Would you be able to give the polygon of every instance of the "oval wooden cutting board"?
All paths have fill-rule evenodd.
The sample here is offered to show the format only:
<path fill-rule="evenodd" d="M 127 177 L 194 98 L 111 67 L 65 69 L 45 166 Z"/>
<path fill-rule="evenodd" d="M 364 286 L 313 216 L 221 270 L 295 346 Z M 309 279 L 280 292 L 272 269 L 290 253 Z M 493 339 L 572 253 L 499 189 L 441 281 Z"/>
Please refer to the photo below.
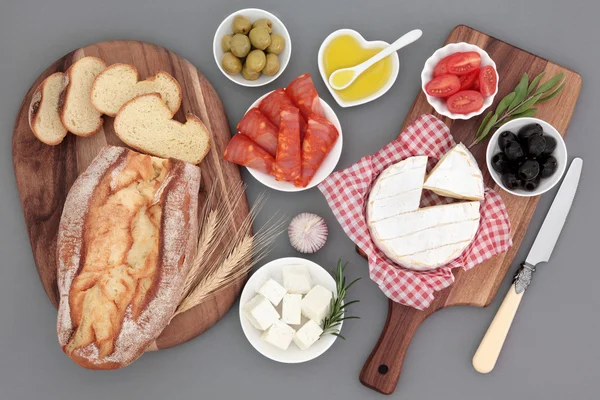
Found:
<path fill-rule="evenodd" d="M 222 103 L 209 81 L 189 62 L 180 56 L 164 48 L 152 44 L 134 41 L 110 41 L 90 45 L 76 50 L 62 57 L 45 70 L 28 91 L 20 107 L 14 127 L 13 138 L 13 162 L 17 185 L 36 266 L 43 286 L 52 304 L 57 307 L 59 299 L 56 280 L 56 236 L 66 195 L 77 177 L 89 164 L 97 154 L 100 148 L 106 144 L 124 146 L 113 130 L 113 118 L 105 116 L 103 129 L 93 137 L 85 138 L 69 134 L 59 146 L 48 146 L 37 140 L 31 131 L 28 122 L 28 111 L 34 89 L 48 76 L 56 71 L 64 71 L 75 61 L 85 56 L 95 56 L 104 60 L 107 64 L 122 63 L 132 64 L 137 68 L 142 80 L 161 71 L 169 72 L 181 84 L 183 94 L 181 107 L 174 118 L 185 123 L 185 113 L 190 112 L 200 117 L 212 135 L 212 149 L 200 165 L 202 172 L 202 181 L 199 198 L 202 205 L 206 195 L 214 185 L 218 186 L 216 191 L 218 198 L 227 196 L 228 191 L 240 183 L 241 179 L 238 167 L 224 161 L 221 156 L 231 136 L 227 119 Z M 183 343 L 199 335 L 215 324 L 231 308 L 241 289 L 239 285 L 218 292 L 194 308 L 174 318 L 157 340 L 154 349 L 163 349 Z M 245 197 L 228 223 L 238 227 L 249 212 Z"/>

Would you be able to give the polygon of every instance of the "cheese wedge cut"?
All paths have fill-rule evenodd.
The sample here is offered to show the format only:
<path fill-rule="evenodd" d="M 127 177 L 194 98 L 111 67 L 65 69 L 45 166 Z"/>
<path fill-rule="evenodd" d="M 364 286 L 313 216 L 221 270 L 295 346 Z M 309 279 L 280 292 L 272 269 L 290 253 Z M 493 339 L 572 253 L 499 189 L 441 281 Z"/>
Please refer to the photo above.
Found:
<path fill-rule="evenodd" d="M 447 264 L 461 255 L 474 239 L 480 224 L 480 201 L 471 201 L 419 208 L 420 201 L 427 161 L 427 156 L 410 157 L 391 166 L 382 172 L 371 190 L 367 207 L 367 220 L 372 238 L 374 243 L 386 256 L 399 265 L 411 269 L 425 271 L 434 269 Z M 452 193 L 448 197 L 465 196 L 461 179 L 466 179 L 463 173 L 452 180 L 450 184 L 444 187 L 447 193 Z M 440 159 L 440 164 L 446 159 L 450 163 L 454 163 L 456 156 L 451 154 Z M 446 167 L 442 165 L 438 171 L 445 171 Z"/>
<path fill-rule="evenodd" d="M 474 200 L 483 200 L 484 196 L 484 187 L 482 174 L 475 159 L 466 147 L 462 144 L 458 144 L 441 158 L 438 163 L 425 180 L 424 189 L 430 190 L 439 195 L 457 199 Z"/>
<path fill-rule="evenodd" d="M 402 213 L 418 209 L 422 192 L 423 184 L 426 171 L 427 161 L 427 156 L 417 156 L 408 158 L 397 163 L 388 168 L 380 175 L 370 193 L 367 207 L 367 211 L 372 221 L 376 221 L 391 217 Z"/>

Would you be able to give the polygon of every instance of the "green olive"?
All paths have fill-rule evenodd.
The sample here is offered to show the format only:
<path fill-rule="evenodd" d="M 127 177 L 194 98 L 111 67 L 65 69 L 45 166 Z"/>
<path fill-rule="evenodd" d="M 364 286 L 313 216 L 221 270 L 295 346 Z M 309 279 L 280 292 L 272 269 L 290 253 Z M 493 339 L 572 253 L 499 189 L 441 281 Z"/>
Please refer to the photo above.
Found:
<path fill-rule="evenodd" d="M 247 80 L 253 81 L 258 79 L 262 73 L 258 72 L 251 71 L 247 68 L 247 64 L 244 64 L 243 68 L 241 73 L 243 77 Z"/>
<path fill-rule="evenodd" d="M 246 59 L 245 66 L 249 71 L 256 72 L 261 72 L 265 66 L 266 62 L 266 58 L 265 53 L 261 50 L 252 50 L 248 55 Z"/>
<path fill-rule="evenodd" d="M 243 58 L 247 56 L 251 49 L 250 39 L 246 35 L 240 34 L 235 34 L 231 40 L 230 47 L 231 47 L 231 51 L 235 56 L 239 58 Z"/>
<path fill-rule="evenodd" d="M 271 40 L 270 44 L 266 49 L 267 53 L 272 53 L 278 55 L 282 52 L 285 46 L 285 41 L 283 37 L 281 35 L 277 34 L 272 34 L 271 36 Z"/>
<path fill-rule="evenodd" d="M 256 48 L 261 50 L 265 50 L 271 43 L 271 36 L 268 32 L 267 28 L 263 27 L 253 28 L 250 32 L 249 37 L 251 44 Z"/>
<path fill-rule="evenodd" d="M 242 62 L 235 56 L 231 52 L 227 52 L 223 55 L 222 62 L 222 67 L 228 74 L 233 75 L 240 73 L 242 69 Z"/>
<path fill-rule="evenodd" d="M 254 22 L 252 26 L 252 28 L 263 27 L 267 28 L 269 34 L 272 33 L 272 22 L 268 19 L 264 18 L 266 19 L 260 19 Z"/>
<path fill-rule="evenodd" d="M 272 76 L 276 74 L 279 71 L 280 67 L 278 56 L 272 53 L 270 53 L 266 55 L 266 63 L 264 68 L 262 71 L 265 75 Z"/>
<path fill-rule="evenodd" d="M 240 33 L 245 35 L 249 34 L 248 33 L 251 29 L 252 25 L 248 18 L 245 17 L 245 16 L 239 15 L 233 19 L 232 26 L 232 30 L 234 34 L 236 34 Z"/>
<path fill-rule="evenodd" d="M 224 35 L 221 41 L 221 45 L 224 52 L 229 52 L 231 48 L 231 45 L 232 35 Z"/>

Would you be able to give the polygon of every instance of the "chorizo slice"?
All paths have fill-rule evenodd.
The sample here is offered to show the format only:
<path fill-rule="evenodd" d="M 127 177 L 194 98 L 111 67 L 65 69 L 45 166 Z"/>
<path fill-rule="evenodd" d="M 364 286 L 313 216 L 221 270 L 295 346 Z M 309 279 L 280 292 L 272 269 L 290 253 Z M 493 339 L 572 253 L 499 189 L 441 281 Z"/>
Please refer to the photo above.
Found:
<path fill-rule="evenodd" d="M 302 144 L 302 168 L 301 175 L 297 177 L 294 183 L 296 187 L 306 187 L 310 182 L 323 162 L 325 158 L 333 148 L 339 136 L 337 128 L 327 119 L 318 115 L 314 114 L 308 118 L 308 126 L 306 134 Z"/>
<path fill-rule="evenodd" d="M 253 108 L 247 112 L 237 125 L 237 131 L 249 138 L 269 153 L 270 155 L 275 156 L 277 148 L 278 128 L 257 108 Z"/>
<path fill-rule="evenodd" d="M 280 115 L 281 107 L 284 106 L 295 107 L 294 103 L 290 97 L 288 96 L 283 88 L 280 88 L 275 90 L 265 97 L 259 104 L 258 108 L 276 127 L 280 127 Z M 303 137 L 306 127 L 306 120 L 302 117 L 300 121 L 301 127 L 301 137 Z"/>
<path fill-rule="evenodd" d="M 270 175 L 273 167 L 274 158 L 261 147 L 244 135 L 240 134 L 237 134 L 233 136 L 224 152 L 224 159 L 233 163 L 255 169 Z"/>
<path fill-rule="evenodd" d="M 301 154 L 300 123 L 301 117 L 298 108 L 285 105 L 281 107 L 280 118 L 280 125 L 277 150 L 275 162 L 273 165 L 273 175 L 276 180 L 293 182 L 301 173 Z"/>
<path fill-rule="evenodd" d="M 324 113 L 319 96 L 312 80 L 310 74 L 306 73 L 296 78 L 286 87 L 285 92 L 292 100 L 296 107 L 298 107 L 304 118 L 307 119 L 313 114 L 319 115 L 324 117 Z"/>

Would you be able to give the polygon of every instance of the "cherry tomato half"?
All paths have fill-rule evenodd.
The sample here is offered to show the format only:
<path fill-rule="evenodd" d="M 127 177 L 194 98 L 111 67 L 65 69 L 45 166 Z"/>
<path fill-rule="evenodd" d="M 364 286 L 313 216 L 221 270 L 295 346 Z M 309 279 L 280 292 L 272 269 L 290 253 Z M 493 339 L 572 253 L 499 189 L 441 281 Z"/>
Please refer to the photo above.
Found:
<path fill-rule="evenodd" d="M 447 68 L 449 73 L 457 75 L 464 75 L 470 73 L 475 70 L 479 68 L 481 63 L 481 57 L 479 53 L 475 52 L 462 52 L 460 53 L 456 53 L 451 56 L 447 63 Z"/>
<path fill-rule="evenodd" d="M 460 91 L 465 90 L 473 89 L 474 86 L 477 81 L 478 83 L 479 75 L 479 69 L 476 70 L 466 75 L 463 75 L 459 76 L 459 79 L 461 83 Z"/>
<path fill-rule="evenodd" d="M 483 105 L 483 97 L 480 92 L 472 90 L 468 90 L 464 91 L 461 91 L 451 96 L 447 100 L 447 106 L 450 112 L 455 113 L 463 114 L 467 114 L 479 110 Z"/>
<path fill-rule="evenodd" d="M 452 54 L 448 56 L 439 61 L 435 68 L 434 67 L 433 76 L 436 77 L 448 74 L 448 67 L 447 69 L 448 60 L 455 54 Z"/>
<path fill-rule="evenodd" d="M 480 70 L 478 79 L 479 83 L 479 90 L 483 96 L 489 96 L 493 95 L 496 89 L 497 79 L 497 74 L 492 66 L 486 66 Z"/>
<path fill-rule="evenodd" d="M 425 85 L 425 89 L 427 93 L 431 96 L 438 97 L 447 97 L 452 95 L 456 93 L 460 90 L 460 81 L 458 77 L 454 75 L 442 75 L 435 78 Z"/>

